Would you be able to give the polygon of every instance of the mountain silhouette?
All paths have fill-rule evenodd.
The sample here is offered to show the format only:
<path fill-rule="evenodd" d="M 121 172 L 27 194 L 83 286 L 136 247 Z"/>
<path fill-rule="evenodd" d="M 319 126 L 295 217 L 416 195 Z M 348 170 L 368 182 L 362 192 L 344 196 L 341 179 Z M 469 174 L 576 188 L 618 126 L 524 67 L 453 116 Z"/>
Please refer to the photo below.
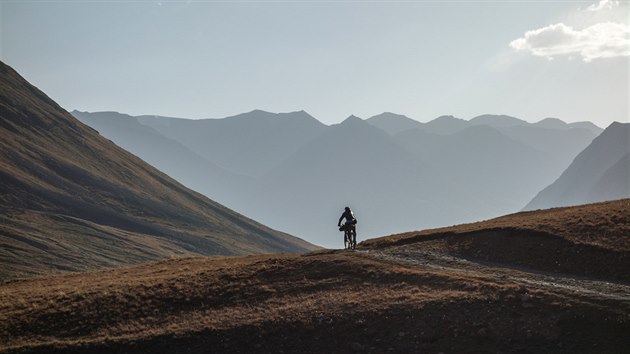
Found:
<path fill-rule="evenodd" d="M 535 123 L 533 125 L 544 128 L 553 129 L 566 129 L 568 125 L 563 121 L 557 118 L 549 117 Z"/>
<path fill-rule="evenodd" d="M 307 238 L 316 237 L 325 245 L 334 245 L 339 236 L 334 226 L 345 205 L 351 206 L 359 219 L 358 234 L 361 239 L 393 232 L 416 228 L 420 225 L 441 225 L 455 218 L 472 219 L 477 211 L 461 200 L 473 200 L 468 191 L 450 182 L 450 177 L 441 175 L 431 166 L 407 151 L 395 142 L 387 133 L 352 115 L 340 124 L 330 126 L 323 134 L 302 148 L 292 157 L 279 166 L 261 182 L 267 214 L 259 217 L 275 227 L 281 221 L 272 219 L 282 217 L 285 231 L 302 230 Z M 279 214 L 273 211 L 282 210 Z"/>
<path fill-rule="evenodd" d="M 0 227 L 0 278 L 46 273 L 52 270 L 73 271 L 123 265 L 187 255 L 231 255 L 276 252 L 302 252 L 315 248 L 304 241 L 261 225 L 185 187 L 140 159 L 104 138 L 96 131 L 80 122 L 4 63 L 0 63 L 0 134 L 1 138 L 0 171 L 1 220 Z"/>
<path fill-rule="evenodd" d="M 468 121 L 455 117 L 451 115 L 444 115 L 435 119 L 424 124 L 423 127 L 424 130 L 430 133 L 437 134 L 451 134 L 455 133 L 464 129 L 470 125 Z"/>
<path fill-rule="evenodd" d="M 576 155 L 592 142 L 595 137 L 601 133 L 601 129 L 598 131 L 580 127 L 567 129 L 552 129 L 534 125 L 515 126 L 499 129 L 502 133 L 511 138 L 522 142 L 545 153 L 548 157 L 558 161 L 551 172 L 556 177 L 567 167 Z"/>
<path fill-rule="evenodd" d="M 505 115 L 499 115 L 487 114 L 478 116 L 471 119 L 469 121 L 449 115 L 441 116 L 425 123 L 422 123 L 402 115 L 386 112 L 366 120 L 369 123 L 382 129 L 392 135 L 408 130 L 417 128 L 422 129 L 428 133 L 446 135 L 453 134 L 473 126 L 484 125 L 492 127 L 518 140 L 521 140 L 519 136 L 512 136 L 512 132 L 517 135 L 522 128 L 536 132 L 538 127 L 539 128 L 556 132 L 560 130 L 570 130 L 574 131 L 578 129 L 590 131 L 591 139 L 600 134 L 603 130 L 590 122 L 581 122 L 567 123 L 557 118 L 547 118 L 535 123 L 530 123 L 517 118 Z"/>
<path fill-rule="evenodd" d="M 405 116 L 389 112 L 384 112 L 384 113 L 374 116 L 370 118 L 366 119 L 366 122 L 385 131 L 386 132 L 391 135 L 394 135 L 403 131 L 420 127 L 422 127 L 422 123 Z"/>
<path fill-rule="evenodd" d="M 523 120 L 513 117 L 507 115 L 503 115 L 485 114 L 472 118 L 469 122 L 470 125 L 485 125 L 490 126 L 496 128 L 501 128 L 517 126 L 524 125 L 528 125 L 529 123 Z"/>
<path fill-rule="evenodd" d="M 443 116 L 427 123 L 421 123 L 401 115 L 386 113 L 364 120 L 352 115 L 338 125 L 325 126 L 303 111 L 279 114 L 256 110 L 239 115 L 220 119 L 191 120 L 154 116 L 119 116 L 145 126 L 153 135 L 160 134 L 165 141 L 132 137 L 127 147 L 181 182 L 273 228 L 301 235 L 311 241 L 329 247 L 336 247 L 340 236 L 330 224 L 338 219 L 343 206 L 350 204 L 360 217 L 359 238 L 483 219 L 519 210 L 539 191 L 551 183 L 592 140 L 597 135 L 588 129 L 550 121 L 549 128 L 525 122 L 508 116 L 486 115 L 478 117 L 474 123 L 450 116 Z M 181 164 L 188 159 L 182 154 L 177 165 L 160 164 L 160 155 L 171 156 L 161 152 L 152 157 L 147 151 L 161 151 L 161 147 L 152 145 L 172 146 L 167 141 L 177 141 L 181 148 L 205 161 L 189 163 L 187 169 Z M 211 171 L 207 177 L 195 178 L 201 167 L 208 164 L 228 175 L 228 181 L 214 178 Z M 115 142 L 123 141 L 128 134 L 104 129 L 98 129 Z M 140 142 L 147 142 L 147 146 L 133 150 Z M 99 124 L 110 124 L 109 120 L 101 119 Z"/>
<path fill-rule="evenodd" d="M 253 182 L 251 178 L 232 173 L 200 156 L 176 140 L 167 138 L 152 127 L 139 123 L 138 118 L 115 112 L 101 112 L 93 113 L 73 111 L 71 115 L 95 129 L 104 136 L 110 138 L 117 145 L 134 154 L 187 187 L 199 192 L 220 203 L 231 207 L 238 206 L 246 202 L 240 198 L 241 194 L 234 192 L 239 190 L 246 191 Z"/>
<path fill-rule="evenodd" d="M 396 140 L 408 149 L 428 161 L 453 161 L 454 156 L 461 156 L 457 163 L 448 163 L 446 166 L 472 166 L 472 161 L 492 161 L 492 156 L 501 150 L 510 151 L 506 144 L 525 144 L 529 149 L 521 149 L 513 154 L 511 160 L 507 158 L 510 154 L 504 153 L 505 159 L 488 164 L 489 170 L 480 168 L 471 170 L 466 176 L 480 176 L 497 169 L 524 171 L 520 173 L 515 173 L 509 178 L 517 184 L 512 184 L 505 179 L 495 186 L 505 186 L 504 190 L 507 194 L 493 189 L 491 195 L 498 195 L 513 206 L 523 202 L 523 198 L 530 199 L 527 193 L 533 193 L 561 173 L 570 163 L 577 153 L 585 148 L 595 137 L 601 133 L 602 129 L 589 122 L 566 123 L 556 118 L 547 118 L 534 124 L 511 116 L 486 114 L 474 118 L 468 121 L 450 116 L 441 116 L 429 122 L 413 124 L 414 128 L 403 130 L 398 128 L 398 133 L 394 134 Z M 401 118 L 390 114 L 382 114 L 373 124 L 380 127 L 385 127 L 388 119 L 398 122 Z M 487 179 L 479 179 L 481 183 L 498 180 L 498 175 L 490 174 Z M 458 141 L 463 137 L 456 134 L 469 130 L 464 141 Z M 493 134 L 487 129 L 471 129 L 475 127 L 488 127 L 494 129 Z M 521 195 L 514 199 L 510 194 L 510 189 Z M 484 142 L 484 132 L 488 134 L 488 140 Z M 495 140 L 500 133 L 504 139 Z M 441 157 L 443 151 L 451 156 Z M 526 150 L 529 157 L 521 156 Z M 500 212 L 508 212 L 505 208 Z"/>
<path fill-rule="evenodd" d="M 606 171 L 589 193 L 587 200 L 603 201 L 614 200 L 630 196 L 630 154 L 627 154 Z"/>
<path fill-rule="evenodd" d="M 577 128 L 586 129 L 597 134 L 601 133 L 602 129 L 590 122 L 581 122 L 567 123 L 557 118 L 546 118 L 538 122 L 532 124 L 532 126 L 540 127 L 550 129 L 570 129 Z"/>
<path fill-rule="evenodd" d="M 155 129 L 168 138 L 176 140 L 200 156 L 232 172 L 243 175 L 258 177 L 270 171 L 293 153 L 306 142 L 314 138 L 324 130 L 325 126 L 307 113 L 303 111 L 276 114 L 259 110 L 255 110 L 247 113 L 221 119 L 207 119 L 197 120 L 177 119 L 155 116 L 144 116 L 138 117 L 139 122 Z"/>
<path fill-rule="evenodd" d="M 626 198 L 630 196 L 629 191 L 628 166 L 627 162 L 630 151 L 630 123 L 624 123 L 614 122 L 608 127 L 587 147 L 579 154 L 557 180 L 538 193 L 535 198 L 525 206 L 525 210 L 529 210 L 553 207 L 583 204 L 599 201 Z"/>

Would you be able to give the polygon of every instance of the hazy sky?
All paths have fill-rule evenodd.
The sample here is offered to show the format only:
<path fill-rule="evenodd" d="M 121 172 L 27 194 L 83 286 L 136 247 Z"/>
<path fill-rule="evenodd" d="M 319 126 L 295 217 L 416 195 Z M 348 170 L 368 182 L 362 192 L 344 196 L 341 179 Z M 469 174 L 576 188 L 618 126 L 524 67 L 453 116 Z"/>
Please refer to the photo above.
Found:
<path fill-rule="evenodd" d="M 191 118 L 222 117 L 257 109 L 279 112 L 305 110 L 326 124 L 335 123 L 352 114 L 365 118 L 386 111 L 401 113 L 424 122 L 448 113 L 466 119 L 485 113 L 509 114 L 533 122 L 549 116 L 569 121 L 590 120 L 605 128 L 612 120 L 628 121 L 630 35 L 628 1 L 175 1 L 0 1 L 1 58 L 68 110 L 77 109 L 90 111 L 113 110 L 134 115 L 153 114 Z"/>

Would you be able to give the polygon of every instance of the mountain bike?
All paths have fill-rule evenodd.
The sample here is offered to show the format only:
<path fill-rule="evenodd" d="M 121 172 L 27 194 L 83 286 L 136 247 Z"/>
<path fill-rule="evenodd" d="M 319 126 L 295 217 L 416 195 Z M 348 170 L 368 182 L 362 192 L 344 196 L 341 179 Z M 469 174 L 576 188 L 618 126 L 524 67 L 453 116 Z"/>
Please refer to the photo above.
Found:
<path fill-rule="evenodd" d="M 356 226 L 353 224 L 345 224 L 339 229 L 344 232 L 344 245 L 345 249 L 349 249 L 354 250 L 356 246 Z"/>

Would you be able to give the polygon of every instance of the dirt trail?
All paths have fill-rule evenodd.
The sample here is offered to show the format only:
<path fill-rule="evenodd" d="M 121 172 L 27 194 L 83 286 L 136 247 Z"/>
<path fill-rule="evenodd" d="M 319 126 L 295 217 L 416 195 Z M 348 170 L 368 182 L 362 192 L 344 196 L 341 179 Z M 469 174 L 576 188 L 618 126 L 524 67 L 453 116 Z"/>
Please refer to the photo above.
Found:
<path fill-rule="evenodd" d="M 625 284 L 573 276 L 564 274 L 556 274 L 521 268 L 512 267 L 508 265 L 483 262 L 477 262 L 457 257 L 433 250 L 409 249 L 394 247 L 389 249 L 375 250 L 361 250 L 357 251 L 369 257 L 423 268 L 427 268 L 468 273 L 472 275 L 482 275 L 497 279 L 497 281 L 506 281 L 536 287 L 543 289 L 564 292 L 568 292 L 587 297 L 630 302 L 630 284 Z"/>

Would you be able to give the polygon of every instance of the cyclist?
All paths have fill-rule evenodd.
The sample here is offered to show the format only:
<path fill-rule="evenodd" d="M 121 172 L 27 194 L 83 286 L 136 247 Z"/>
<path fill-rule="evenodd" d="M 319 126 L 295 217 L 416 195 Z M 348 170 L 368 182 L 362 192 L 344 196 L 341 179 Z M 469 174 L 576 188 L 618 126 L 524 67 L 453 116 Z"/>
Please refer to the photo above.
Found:
<path fill-rule="evenodd" d="M 344 211 L 341 216 L 338 222 L 338 227 L 340 227 L 343 219 L 345 219 L 345 223 L 343 228 L 339 230 L 344 230 L 348 228 L 352 228 L 352 235 L 353 241 L 352 239 L 353 244 L 356 244 L 356 228 L 357 220 L 354 215 L 350 207 L 346 206 Z"/>

